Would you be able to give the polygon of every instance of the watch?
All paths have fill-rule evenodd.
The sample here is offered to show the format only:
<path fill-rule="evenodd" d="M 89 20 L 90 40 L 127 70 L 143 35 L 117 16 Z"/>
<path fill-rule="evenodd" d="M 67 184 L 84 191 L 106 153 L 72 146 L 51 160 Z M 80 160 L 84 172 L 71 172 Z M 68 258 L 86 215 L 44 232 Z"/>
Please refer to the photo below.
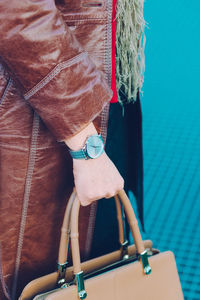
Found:
<path fill-rule="evenodd" d="M 77 159 L 91 159 L 98 158 L 104 151 L 104 143 L 103 139 L 101 135 L 96 134 L 88 137 L 85 144 L 83 148 L 77 151 L 72 151 L 74 150 L 69 149 L 70 155 L 71 153 L 72 158 Z"/>

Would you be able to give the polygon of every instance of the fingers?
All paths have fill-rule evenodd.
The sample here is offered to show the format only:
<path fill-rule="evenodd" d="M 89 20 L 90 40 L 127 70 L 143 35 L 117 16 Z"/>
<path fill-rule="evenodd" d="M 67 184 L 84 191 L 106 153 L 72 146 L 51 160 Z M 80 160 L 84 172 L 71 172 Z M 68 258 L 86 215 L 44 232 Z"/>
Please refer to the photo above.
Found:
<path fill-rule="evenodd" d="M 73 165 L 74 175 L 74 180 L 78 197 L 82 206 L 86 206 L 91 204 L 93 202 L 102 198 L 110 198 L 116 195 L 120 191 L 124 188 L 124 180 L 115 166 L 105 153 L 96 160 L 83 161 L 79 162 L 80 161 L 75 161 Z"/>
<path fill-rule="evenodd" d="M 123 188 L 124 190 L 124 179 L 120 176 L 122 175 L 118 176 L 118 183 L 114 184 L 113 185 L 114 189 L 109 189 L 107 193 L 104 196 L 104 198 L 109 198 L 113 197 L 119 193 Z"/>
<path fill-rule="evenodd" d="M 119 193 L 124 187 L 124 181 L 122 177 L 120 181 L 114 188 L 107 190 L 109 191 L 104 190 L 98 193 L 97 191 L 93 191 L 93 193 L 89 193 L 78 195 L 80 202 L 82 206 L 87 206 L 96 201 L 100 199 L 104 198 L 108 199 L 113 197 Z"/>

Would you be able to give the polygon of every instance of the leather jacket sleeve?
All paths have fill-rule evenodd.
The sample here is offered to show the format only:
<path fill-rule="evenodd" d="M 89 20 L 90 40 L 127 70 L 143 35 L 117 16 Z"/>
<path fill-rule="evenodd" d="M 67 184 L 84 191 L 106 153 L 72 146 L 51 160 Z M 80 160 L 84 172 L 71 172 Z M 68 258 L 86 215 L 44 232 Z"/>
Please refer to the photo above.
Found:
<path fill-rule="evenodd" d="M 19 85 L 24 97 L 43 120 L 48 128 L 52 131 L 58 141 L 62 141 L 75 134 L 85 127 L 89 123 L 101 112 L 103 108 L 110 100 L 112 96 L 112 92 L 105 80 L 103 73 L 98 69 L 78 42 L 73 34 L 64 22 L 63 19 L 55 5 L 54 0 L 2 0 L 0 4 L 0 55 L 2 60 L 7 66 L 15 80 Z"/>

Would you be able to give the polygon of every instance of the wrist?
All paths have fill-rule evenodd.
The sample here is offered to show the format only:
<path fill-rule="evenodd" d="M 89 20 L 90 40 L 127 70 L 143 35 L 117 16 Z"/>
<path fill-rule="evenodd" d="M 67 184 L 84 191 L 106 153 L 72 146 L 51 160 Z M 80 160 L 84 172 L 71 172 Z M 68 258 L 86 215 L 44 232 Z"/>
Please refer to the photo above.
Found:
<path fill-rule="evenodd" d="M 93 134 L 88 137 L 83 147 L 80 149 L 76 151 L 73 150 L 69 148 L 69 151 L 72 157 L 72 158 L 80 160 L 84 159 L 85 160 L 91 159 L 95 159 L 102 155 L 102 154 L 104 151 L 104 141 L 100 134 Z"/>
<path fill-rule="evenodd" d="M 97 131 L 93 123 L 90 123 L 90 124 L 74 136 L 64 141 L 69 148 L 74 151 L 77 151 L 83 147 L 88 137 L 92 135 L 97 134 Z"/>

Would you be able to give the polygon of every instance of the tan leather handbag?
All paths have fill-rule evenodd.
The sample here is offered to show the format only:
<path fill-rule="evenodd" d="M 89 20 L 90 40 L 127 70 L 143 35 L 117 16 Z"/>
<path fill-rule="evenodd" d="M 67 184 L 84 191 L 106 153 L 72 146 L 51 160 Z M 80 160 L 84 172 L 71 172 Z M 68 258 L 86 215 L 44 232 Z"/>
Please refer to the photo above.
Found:
<path fill-rule="evenodd" d="M 61 232 L 61 238 L 58 261 L 58 271 L 31 281 L 24 289 L 19 299 L 24 300 L 34 299 L 35 300 L 76 300 L 80 299 L 97 300 L 118 300 L 123 299 L 130 300 L 134 299 L 141 300 L 184 300 L 175 260 L 174 255 L 170 250 L 162 253 L 158 250 L 152 248 L 152 242 L 149 240 L 143 242 L 141 236 L 135 215 L 129 200 L 123 189 L 115 198 L 119 228 L 119 238 L 121 245 L 121 249 L 106 255 L 86 261 L 81 264 L 78 237 L 78 219 L 80 203 L 74 191 L 68 202 Z M 125 210 L 127 219 L 134 239 L 135 245 L 127 246 L 124 237 L 120 199 Z M 71 241 L 73 267 L 67 267 L 66 257 L 68 256 L 69 241 Z"/>

